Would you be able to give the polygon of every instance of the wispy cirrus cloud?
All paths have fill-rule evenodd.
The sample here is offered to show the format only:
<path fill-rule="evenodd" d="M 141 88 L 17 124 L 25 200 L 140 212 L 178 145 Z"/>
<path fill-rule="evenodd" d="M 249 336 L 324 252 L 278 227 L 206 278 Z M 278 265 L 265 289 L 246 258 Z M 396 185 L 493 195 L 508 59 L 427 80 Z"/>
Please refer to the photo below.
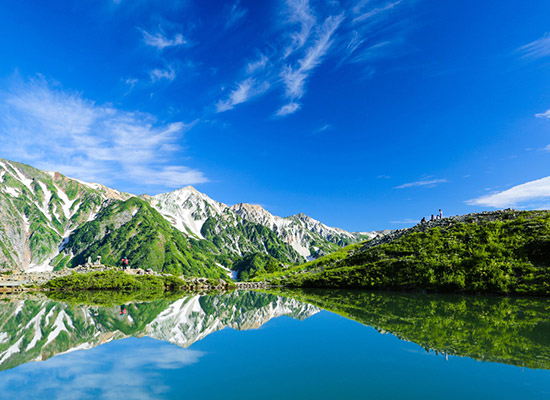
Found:
<path fill-rule="evenodd" d="M 465 201 L 469 205 L 486 206 L 498 208 L 513 207 L 520 205 L 524 205 L 532 207 L 537 207 L 538 202 L 550 200 L 550 177 L 546 177 L 544 178 L 524 183 L 503 191 L 487 195 L 474 199 Z"/>
<path fill-rule="evenodd" d="M 297 30 L 293 31 L 289 34 L 290 42 L 284 49 L 283 54 L 284 59 L 294 52 L 302 48 L 310 37 L 311 32 L 317 21 L 316 15 L 310 5 L 308 0 L 286 0 L 286 6 L 283 10 L 283 14 L 285 18 L 283 22 L 286 25 L 293 25 L 298 26 Z"/>
<path fill-rule="evenodd" d="M 539 39 L 518 48 L 517 51 L 521 53 L 523 58 L 528 58 L 535 59 L 550 56 L 550 34 L 546 33 L 543 37 Z"/>
<path fill-rule="evenodd" d="M 41 169 L 54 170 L 80 179 L 110 184 L 120 181 L 147 185 L 151 188 L 174 188 L 208 181 L 203 172 L 169 161 L 182 150 L 176 143 L 199 121 L 161 123 L 152 114 L 118 109 L 110 105 L 99 105 L 76 92 L 66 91 L 42 79 L 38 79 L 16 85 L 9 91 L 0 96 L 1 115 L 0 120 L 0 134 L 4 157 L 31 163 Z"/>
<path fill-rule="evenodd" d="M 146 45 L 162 50 L 166 48 L 171 47 L 179 46 L 187 44 L 187 41 L 181 33 L 176 33 L 171 39 L 162 32 L 151 33 L 141 28 L 140 30 L 143 36 L 143 40 Z"/>
<path fill-rule="evenodd" d="M 316 133 L 320 133 L 332 130 L 333 128 L 334 127 L 330 124 L 325 124 L 319 127 L 319 128 L 315 130 Z"/>
<path fill-rule="evenodd" d="M 246 72 L 250 75 L 262 70 L 268 65 L 269 61 L 268 57 L 264 54 L 260 54 L 258 58 L 246 64 Z"/>
<path fill-rule="evenodd" d="M 231 7 L 229 11 L 227 20 L 225 25 L 225 29 L 228 29 L 234 26 L 240 21 L 248 14 L 248 10 L 240 6 L 240 2 L 241 1 L 237 0 Z"/>
<path fill-rule="evenodd" d="M 239 83 L 230 93 L 228 99 L 219 101 L 216 106 L 216 110 L 218 113 L 233 109 L 235 105 L 241 104 L 258 95 L 263 93 L 269 89 L 269 83 L 265 81 L 259 82 L 252 78 L 247 78 Z"/>
<path fill-rule="evenodd" d="M 151 70 L 149 74 L 152 81 L 155 82 L 160 80 L 165 79 L 169 81 L 173 81 L 176 77 L 176 72 L 175 68 L 171 65 L 169 65 L 164 69 L 160 69 L 158 68 Z"/>
<path fill-rule="evenodd" d="M 312 70 L 318 66 L 328 51 L 332 43 L 331 39 L 334 33 L 344 18 L 343 14 L 328 17 L 321 26 L 319 34 L 315 41 L 307 49 L 303 58 L 299 59 L 295 66 L 290 65 L 286 65 L 281 75 L 285 84 L 286 96 L 291 99 L 299 99 L 304 95 L 305 87 L 305 82 Z"/>
<path fill-rule="evenodd" d="M 535 114 L 536 119 L 537 118 L 546 119 L 550 119 L 550 110 L 548 110 L 542 113 Z"/>
<path fill-rule="evenodd" d="M 276 116 L 282 117 L 283 116 L 289 115 L 294 113 L 300 109 L 301 105 L 297 103 L 291 102 L 291 103 L 284 105 L 276 112 Z"/>
<path fill-rule="evenodd" d="M 362 63 L 369 64 L 368 70 L 371 75 L 375 69 L 369 65 L 379 59 L 395 55 L 401 43 L 408 17 L 401 15 L 397 19 L 397 12 L 411 2 L 403 0 L 394 1 L 380 0 L 362 0 L 352 5 L 345 2 L 314 3 L 307 0 L 287 0 L 282 2 L 277 23 L 272 36 L 268 38 L 264 50 L 254 49 L 260 56 L 257 60 L 245 62 L 244 72 L 236 81 L 234 91 L 223 95 L 216 105 L 217 111 L 231 110 L 237 104 L 241 104 L 257 96 L 248 96 L 246 100 L 235 103 L 231 98 L 246 79 L 253 79 L 257 82 L 262 82 L 271 89 L 282 89 L 283 104 L 275 113 L 276 117 L 290 115 L 300 110 L 300 103 L 306 93 L 308 82 L 320 66 L 330 58 L 336 59 L 336 69 L 347 63 Z M 265 90 L 262 94 L 276 90 Z"/>
<path fill-rule="evenodd" d="M 402 189 L 416 187 L 427 187 L 429 188 L 434 187 L 442 183 L 446 183 L 450 182 L 446 179 L 423 179 L 425 180 L 420 180 L 403 184 L 398 186 L 394 187 L 394 189 Z"/>
<path fill-rule="evenodd" d="M 353 23 L 356 23 L 375 18 L 384 14 L 388 11 L 393 10 L 403 2 L 403 0 L 398 0 L 400 1 L 389 2 L 373 8 L 369 8 L 365 10 L 366 6 L 372 4 L 372 2 L 360 1 L 353 9 L 355 16 L 353 19 Z"/>

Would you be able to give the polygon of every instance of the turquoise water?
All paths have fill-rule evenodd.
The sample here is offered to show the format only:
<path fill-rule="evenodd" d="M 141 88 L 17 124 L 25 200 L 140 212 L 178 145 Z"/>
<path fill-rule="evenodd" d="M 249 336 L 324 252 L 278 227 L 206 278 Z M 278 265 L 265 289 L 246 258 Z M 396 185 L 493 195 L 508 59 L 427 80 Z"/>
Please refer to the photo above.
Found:
<path fill-rule="evenodd" d="M 13 347 L 17 340 L 5 327 L 18 318 L 28 331 L 18 347 L 24 350 L 36 335 L 31 330 L 41 318 L 41 337 L 29 352 L 38 350 L 50 358 L 44 361 L 22 362 L 0 373 L 0 397 L 15 399 L 93 399 L 259 399 L 487 399 L 550 399 L 549 340 L 545 313 L 549 310 L 547 301 L 380 294 L 327 293 L 300 294 L 294 297 L 310 300 L 314 305 L 288 297 L 251 293 L 244 295 L 191 296 L 182 300 L 125 305 L 126 314 L 120 314 L 120 307 L 99 307 L 73 306 L 42 300 L 5 305 L 4 315 L 13 317 L 4 320 L 0 337 L 13 336 L 1 349 Z M 63 320 L 64 331 L 45 345 L 53 336 L 54 318 Z M 316 307 L 328 299 L 337 299 L 326 308 L 346 314 L 348 318 Z M 429 348 L 442 345 L 448 346 L 444 354 Z M 411 305 L 417 315 L 408 315 L 403 304 Z M 423 326 L 411 327 L 420 316 L 427 323 Z M 489 322 L 487 326 L 471 317 L 470 312 Z M 363 323 L 369 319 L 376 322 L 378 330 Z M 506 359 L 506 362 L 481 361 L 480 359 Z M 402 339 L 385 332 L 383 324 Z M 87 323 L 77 317 L 83 309 Z M 446 333 L 440 326 L 448 326 L 455 331 Z M 498 337 L 493 340 L 486 334 L 487 329 Z M 80 346 L 91 348 L 62 353 Z M 538 365 L 534 369 L 511 364 Z M 473 326 L 478 326 L 480 347 Z M 445 353 L 471 353 L 470 357 Z M 430 311 L 440 309 L 440 315 L 430 315 Z M 484 315 L 482 309 L 493 314 Z"/>

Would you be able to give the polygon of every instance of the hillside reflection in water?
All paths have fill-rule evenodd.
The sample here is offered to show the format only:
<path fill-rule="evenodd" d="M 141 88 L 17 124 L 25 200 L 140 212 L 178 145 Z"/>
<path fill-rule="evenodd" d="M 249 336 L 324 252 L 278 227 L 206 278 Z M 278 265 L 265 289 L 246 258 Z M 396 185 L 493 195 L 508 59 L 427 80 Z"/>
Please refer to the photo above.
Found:
<path fill-rule="evenodd" d="M 212 295 L 190 295 L 180 298 L 102 306 L 54 301 L 45 298 L 4 302 L 0 307 L 0 369 L 0 389 L 7 398 L 151 398 L 234 398 L 372 398 L 383 397 L 440 398 L 437 391 L 451 398 L 483 398 L 489 393 L 501 398 L 525 397 L 548 398 L 550 379 L 550 303 L 547 299 L 405 294 L 348 291 L 286 291 L 278 293 L 238 292 Z"/>

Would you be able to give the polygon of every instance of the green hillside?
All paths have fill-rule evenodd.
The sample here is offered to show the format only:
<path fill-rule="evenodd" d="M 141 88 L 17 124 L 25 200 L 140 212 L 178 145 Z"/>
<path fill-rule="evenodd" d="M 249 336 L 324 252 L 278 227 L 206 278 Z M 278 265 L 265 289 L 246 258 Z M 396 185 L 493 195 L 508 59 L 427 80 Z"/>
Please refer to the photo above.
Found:
<path fill-rule="evenodd" d="M 89 256 L 94 261 L 99 254 L 103 263 L 109 265 L 119 265 L 120 260 L 125 256 L 129 258 L 132 267 L 151 268 L 160 272 L 165 272 L 177 275 L 202 276 L 215 278 L 227 276 L 223 270 L 216 266 L 216 262 L 222 262 L 228 257 L 218 254 L 216 247 L 210 243 L 187 238 L 174 228 L 154 209 L 145 201 L 138 198 L 132 198 L 125 201 L 114 201 L 100 212 L 96 219 L 85 224 L 73 233 L 65 249 L 66 253 L 72 252 L 75 256 L 69 261 L 68 266 L 73 267 L 86 262 Z"/>
<path fill-rule="evenodd" d="M 340 287 L 374 289 L 425 290 L 459 292 L 513 293 L 517 294 L 550 295 L 550 211 L 522 211 L 507 210 L 448 218 L 432 223 L 423 224 L 391 236 L 375 245 L 366 241 L 362 246 L 351 246 L 337 253 L 293 269 L 287 272 L 262 276 L 273 283 L 299 287 Z"/>

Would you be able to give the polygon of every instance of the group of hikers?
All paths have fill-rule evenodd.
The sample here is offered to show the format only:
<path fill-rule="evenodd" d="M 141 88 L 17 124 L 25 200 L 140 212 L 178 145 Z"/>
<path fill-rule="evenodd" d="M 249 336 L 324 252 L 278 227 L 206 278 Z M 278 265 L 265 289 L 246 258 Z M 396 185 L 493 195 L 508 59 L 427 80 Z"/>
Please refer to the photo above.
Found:
<path fill-rule="evenodd" d="M 441 219 L 443 218 L 443 214 L 441 209 L 439 209 L 438 212 L 438 214 L 434 216 L 434 214 L 431 215 L 430 221 L 433 221 L 437 219 Z M 422 224 L 427 223 L 426 217 L 423 217 L 420 222 Z"/>

